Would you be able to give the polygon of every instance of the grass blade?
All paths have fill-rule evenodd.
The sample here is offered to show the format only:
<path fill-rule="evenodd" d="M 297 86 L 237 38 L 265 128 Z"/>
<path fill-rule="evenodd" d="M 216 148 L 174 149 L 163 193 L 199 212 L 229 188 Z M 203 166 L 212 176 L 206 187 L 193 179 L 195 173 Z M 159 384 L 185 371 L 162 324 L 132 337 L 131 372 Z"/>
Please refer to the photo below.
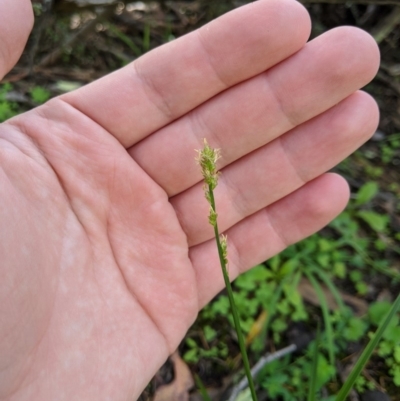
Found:
<path fill-rule="evenodd" d="M 320 285 L 313 275 L 308 271 L 306 269 L 305 273 L 316 292 L 318 298 L 320 303 L 325 325 L 325 327 L 327 338 L 327 344 L 330 364 L 334 367 L 335 366 L 334 345 L 332 323 L 331 325 L 329 310 L 327 302 Z"/>
<path fill-rule="evenodd" d="M 378 328 L 361 355 L 349 376 L 336 397 L 335 401 L 345 401 L 346 398 L 363 369 L 370 358 L 373 352 L 377 346 L 385 331 L 392 319 L 399 310 L 400 308 L 400 293 L 385 318 L 381 323 Z"/>
<path fill-rule="evenodd" d="M 312 365 L 311 379 L 309 389 L 308 397 L 308 401 L 316 401 L 317 385 L 317 375 L 318 361 L 318 357 L 319 355 L 318 350 L 320 343 L 320 326 L 318 323 L 317 335 L 315 341 L 313 356 Z"/>
<path fill-rule="evenodd" d="M 198 388 L 203 400 L 204 401 L 212 401 L 202 381 L 198 375 L 196 374 L 195 373 L 194 377 L 197 388 Z"/>
<path fill-rule="evenodd" d="M 283 278 L 278 285 L 277 289 L 275 291 L 271 301 L 270 301 L 268 305 L 268 309 L 265 309 L 267 313 L 267 317 L 264 324 L 263 325 L 261 332 L 259 336 L 262 338 L 266 338 L 269 328 L 270 323 L 275 314 L 277 307 L 279 301 L 280 301 L 283 290 L 283 287 L 285 283 L 290 280 L 287 278 Z M 292 274 L 288 277 L 292 278 Z"/>
<path fill-rule="evenodd" d="M 313 272 L 316 273 L 329 289 L 335 299 L 340 311 L 343 312 L 346 308 L 346 306 L 336 286 L 333 282 L 331 278 L 323 271 L 319 269 L 315 268 L 312 268 Z"/>

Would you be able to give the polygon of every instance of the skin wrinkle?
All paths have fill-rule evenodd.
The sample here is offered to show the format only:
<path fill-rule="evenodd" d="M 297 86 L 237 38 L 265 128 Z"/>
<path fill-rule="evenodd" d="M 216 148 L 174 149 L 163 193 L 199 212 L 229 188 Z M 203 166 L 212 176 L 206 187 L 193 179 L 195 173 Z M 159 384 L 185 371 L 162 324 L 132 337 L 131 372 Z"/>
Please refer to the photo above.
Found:
<path fill-rule="evenodd" d="M 129 285 L 126 277 L 124 273 L 124 269 L 120 266 L 114 250 L 110 236 L 108 227 L 110 227 L 110 220 L 108 216 L 107 221 L 107 237 L 109 242 L 112 255 L 115 262 L 123 280 L 125 286 L 127 290 L 132 296 L 139 306 L 150 319 L 152 323 L 161 335 L 165 343 L 166 348 L 168 349 L 170 353 L 173 352 L 169 343 L 167 336 L 158 324 L 152 315 L 147 309 L 131 289 Z"/>
<path fill-rule="evenodd" d="M 267 78 L 263 81 L 267 84 L 268 89 L 267 92 L 270 92 L 272 95 L 281 112 L 281 114 L 285 119 L 288 122 L 289 126 L 286 130 L 286 132 L 287 132 L 303 122 L 305 122 L 300 119 L 295 118 L 291 113 L 288 113 L 283 105 L 284 103 L 281 99 L 276 88 L 273 87 L 272 82 L 269 78 L 269 72 L 265 73 L 266 77 Z"/>
<path fill-rule="evenodd" d="M 290 156 L 290 152 L 288 152 L 285 146 L 285 135 L 282 135 L 274 140 L 278 140 L 279 145 L 282 150 L 282 152 L 284 155 L 288 165 L 289 165 L 299 179 L 301 183 L 300 187 L 308 183 L 311 179 L 306 177 L 303 177 L 299 170 L 295 165 L 291 157 Z"/>
<path fill-rule="evenodd" d="M 217 149 L 221 149 L 221 145 L 222 143 L 220 137 L 215 130 L 211 130 L 207 123 L 205 119 L 201 117 L 201 112 L 200 114 L 199 109 L 195 109 L 188 114 L 191 128 L 190 131 L 192 132 L 197 144 L 195 149 L 201 149 L 204 145 L 203 139 L 204 141 L 205 137 L 209 143 L 213 144 L 213 147 Z M 192 184 L 195 185 L 202 180 L 200 173 L 199 174 L 199 179 L 196 183 Z M 219 163 L 223 158 L 223 154 L 221 154 L 221 158 L 219 159 Z M 177 195 L 175 192 L 173 196 Z"/>
<path fill-rule="evenodd" d="M 211 55 L 208 49 L 207 49 L 205 37 L 204 39 L 203 34 L 203 29 L 209 28 L 206 25 L 205 27 L 196 31 L 197 33 L 197 38 L 203 51 L 206 56 L 207 61 L 213 72 L 218 81 L 222 84 L 222 89 L 219 91 L 221 92 L 225 90 L 231 86 L 231 84 L 224 79 L 213 61 L 212 60 Z"/>
<path fill-rule="evenodd" d="M 36 140 L 28 135 L 24 124 L 20 124 L 19 120 L 11 119 L 1 124 L 3 128 L 4 127 L 10 126 L 17 130 L 18 133 L 22 135 L 23 139 L 27 141 L 34 150 L 34 152 L 39 154 L 42 159 L 38 160 L 34 158 L 34 154 L 31 154 L 28 150 L 27 152 L 26 146 L 19 146 L 8 138 L 1 138 L 13 145 L 22 153 L 36 163 L 41 163 L 41 167 L 48 167 L 49 164 L 42 149 L 40 149 L 39 145 Z M 1 129 L 0 131 L 0 137 L 1 135 Z"/>
<path fill-rule="evenodd" d="M 134 62 L 133 65 L 134 70 L 142 85 L 144 89 L 144 92 L 148 100 L 161 112 L 164 117 L 166 117 L 167 121 L 173 120 L 177 117 L 173 110 L 173 109 L 160 90 L 158 90 L 156 86 L 152 80 L 145 76 L 145 75 L 141 70 L 138 62 Z M 150 92 L 154 93 L 159 100 L 161 100 L 161 103 L 154 100 L 154 96 L 150 96 Z"/>
<path fill-rule="evenodd" d="M 229 195 L 223 195 L 228 197 L 233 205 L 236 213 L 241 219 L 249 215 L 249 207 L 248 209 L 246 198 L 243 191 L 239 187 L 233 183 L 231 178 L 229 178 L 229 174 L 224 174 L 222 173 L 220 178 L 223 184 L 228 190 Z"/>

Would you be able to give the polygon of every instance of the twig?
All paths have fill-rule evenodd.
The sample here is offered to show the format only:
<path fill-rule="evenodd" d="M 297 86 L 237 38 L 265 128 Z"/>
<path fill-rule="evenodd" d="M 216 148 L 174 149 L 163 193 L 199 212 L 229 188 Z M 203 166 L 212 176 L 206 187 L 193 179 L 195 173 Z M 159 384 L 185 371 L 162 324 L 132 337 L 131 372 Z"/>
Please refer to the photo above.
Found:
<path fill-rule="evenodd" d="M 292 344 L 272 354 L 268 354 L 260 359 L 253 367 L 251 370 L 251 374 L 254 379 L 259 372 L 268 364 L 276 360 L 281 358 L 286 355 L 294 352 L 297 350 L 297 346 L 294 344 Z M 244 390 L 247 386 L 247 379 L 243 378 L 233 389 L 229 398 L 228 401 L 235 401 L 237 398 L 240 392 Z"/>
<path fill-rule="evenodd" d="M 400 24 L 400 6 L 398 6 L 393 8 L 392 12 L 385 17 L 371 32 L 372 35 L 375 39 L 377 43 L 381 43 L 393 30 L 396 26 L 396 25 Z"/>
<path fill-rule="evenodd" d="M 29 52 L 28 71 L 28 75 L 32 75 L 35 58 L 39 47 L 39 44 L 43 33 L 47 27 L 49 23 L 52 9 L 53 8 L 54 0 L 44 0 L 43 2 L 41 15 L 37 17 L 34 30 L 32 34 L 32 44 L 31 48 Z"/>
<path fill-rule="evenodd" d="M 389 77 L 384 73 L 381 71 L 379 71 L 375 79 L 377 79 L 385 83 L 389 86 L 396 92 L 400 95 L 400 84 L 394 80 L 395 79 Z"/>
<path fill-rule="evenodd" d="M 97 16 L 93 19 L 85 23 L 79 30 L 68 37 L 63 44 L 55 49 L 51 53 L 47 55 L 40 61 L 36 67 L 44 67 L 55 63 L 62 54 L 65 48 L 71 47 L 79 40 L 81 40 L 81 37 L 84 36 L 93 29 L 100 19 L 105 18 L 108 14 L 113 12 L 113 9 L 108 8 L 106 9 L 102 9 Z"/>

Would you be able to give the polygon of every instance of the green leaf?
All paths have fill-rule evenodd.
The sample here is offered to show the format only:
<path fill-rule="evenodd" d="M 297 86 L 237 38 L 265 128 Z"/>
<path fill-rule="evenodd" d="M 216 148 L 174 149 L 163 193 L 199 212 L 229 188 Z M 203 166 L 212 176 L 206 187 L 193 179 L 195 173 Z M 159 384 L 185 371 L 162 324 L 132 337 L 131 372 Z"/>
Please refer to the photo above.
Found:
<path fill-rule="evenodd" d="M 334 366 L 332 366 L 324 356 L 325 355 L 319 354 L 318 358 L 317 377 L 317 388 L 320 388 L 328 382 L 332 378 L 336 371 Z"/>
<path fill-rule="evenodd" d="M 194 376 L 195 382 L 203 399 L 203 401 L 212 401 L 209 395 L 208 394 L 206 389 L 202 381 L 198 375 L 196 373 Z"/>
<path fill-rule="evenodd" d="M 318 324 L 317 335 L 315 340 L 312 361 L 312 367 L 311 376 L 308 395 L 308 401 L 314 401 L 316 400 L 317 388 L 318 360 L 319 354 L 318 350 L 320 343 L 320 328 Z"/>
<path fill-rule="evenodd" d="M 395 316 L 389 325 L 386 331 L 383 336 L 384 339 L 389 341 L 395 344 L 399 343 L 400 339 L 400 328 L 398 325 L 399 321 L 399 317 Z"/>
<path fill-rule="evenodd" d="M 356 200 L 355 203 L 357 206 L 362 205 L 367 203 L 374 198 L 377 194 L 379 190 L 379 185 L 375 182 L 371 181 L 363 185 L 359 190 L 356 196 Z"/>
<path fill-rule="evenodd" d="M 391 368 L 391 373 L 393 377 L 393 383 L 398 387 L 400 387 L 400 366 L 398 365 L 396 365 L 392 370 Z"/>
<path fill-rule="evenodd" d="M 289 379 L 288 375 L 281 373 L 280 374 L 276 373 L 271 377 L 265 379 L 263 383 L 263 387 L 268 391 L 268 394 L 272 399 L 277 397 L 277 396 L 281 395 L 285 388 L 285 384 L 288 383 Z"/>
<path fill-rule="evenodd" d="M 325 325 L 326 334 L 327 338 L 327 347 L 329 355 L 329 360 L 331 365 L 334 366 L 335 362 L 335 356 L 334 345 L 332 324 L 331 323 L 329 310 L 326 298 L 321 287 L 319 283 L 311 273 L 306 271 L 306 274 L 315 291 L 319 301 L 321 308 Z"/>
<path fill-rule="evenodd" d="M 263 265 L 258 265 L 236 279 L 234 283 L 235 287 L 250 291 L 254 290 L 258 287 L 258 283 L 266 280 L 273 277 L 273 273 L 269 270 Z"/>
<path fill-rule="evenodd" d="M 191 348 L 196 348 L 198 347 L 197 344 L 192 338 L 189 337 L 185 339 L 187 340 L 185 341 L 187 345 Z"/>
<path fill-rule="evenodd" d="M 355 283 L 358 282 L 362 281 L 363 277 L 362 273 L 360 271 L 356 270 L 352 271 L 351 270 L 350 276 L 349 274 L 351 280 Z"/>
<path fill-rule="evenodd" d="M 379 325 L 382 320 L 391 308 L 391 304 L 389 302 L 385 301 L 379 301 L 381 302 L 376 302 L 370 305 L 368 312 L 369 320 L 370 318 L 371 323 L 375 325 Z"/>
<path fill-rule="evenodd" d="M 362 338 L 363 334 L 364 335 L 367 328 L 367 325 L 362 319 L 354 317 L 349 319 L 348 325 L 349 326 L 344 329 L 343 334 L 345 338 L 349 341 L 356 341 Z"/>
<path fill-rule="evenodd" d="M 280 270 L 280 274 L 281 276 L 285 276 L 292 273 L 297 267 L 299 263 L 298 259 L 290 259 L 284 263 L 281 267 Z"/>
<path fill-rule="evenodd" d="M 226 316 L 228 314 L 229 310 L 229 301 L 227 297 L 225 296 L 219 296 L 216 301 L 213 302 L 211 306 L 214 313 L 216 314 L 220 314 L 224 316 Z"/>
<path fill-rule="evenodd" d="M 386 341 L 381 341 L 381 342 L 377 351 L 378 355 L 382 357 L 385 357 L 392 354 L 392 348 L 393 348 L 391 343 Z"/>
<path fill-rule="evenodd" d="M 35 86 L 37 87 L 32 88 L 30 92 L 31 97 L 33 101 L 34 102 L 38 104 L 42 104 L 46 102 L 51 97 L 51 93 L 47 90 L 44 88 L 40 86 Z"/>
<path fill-rule="evenodd" d="M 357 291 L 358 294 L 362 295 L 366 295 L 368 292 L 368 285 L 364 282 L 363 281 L 355 283 L 355 287 Z"/>
<path fill-rule="evenodd" d="M 287 292 L 286 294 L 287 300 L 295 307 L 296 307 L 302 303 L 302 299 L 301 295 L 297 289 L 293 289 L 289 294 Z"/>
<path fill-rule="evenodd" d="M 277 255 L 269 259 L 268 263 L 272 271 L 276 272 L 278 270 L 280 263 L 280 257 L 281 256 Z"/>
<path fill-rule="evenodd" d="M 289 303 L 287 299 L 284 299 L 280 301 L 277 306 L 277 310 L 282 314 L 284 315 L 288 315 L 290 312 L 290 307 Z"/>
<path fill-rule="evenodd" d="M 197 349 L 192 349 L 188 351 L 183 355 L 184 362 L 185 361 L 189 363 L 196 363 L 198 360 L 199 359 Z"/>
<path fill-rule="evenodd" d="M 346 381 L 339 392 L 337 396 L 335 401 L 345 401 L 345 400 L 353 386 L 378 344 L 390 323 L 400 308 L 400 294 L 396 300 L 393 304 L 389 312 L 381 323 L 376 332 L 364 350 Z"/>
<path fill-rule="evenodd" d="M 394 350 L 394 355 L 393 355 L 396 362 L 399 363 L 400 363 L 400 345 L 397 345 Z"/>
<path fill-rule="evenodd" d="M 357 212 L 357 216 L 360 218 L 370 226 L 374 231 L 379 232 L 383 232 L 386 228 L 389 221 L 389 217 L 386 215 L 379 214 L 375 212 L 371 211 L 366 211 L 362 210 L 362 211 Z"/>
<path fill-rule="evenodd" d="M 328 268 L 330 264 L 330 256 L 331 255 L 322 253 L 317 256 L 316 259 L 321 266 L 321 267 L 326 268 Z"/>
<path fill-rule="evenodd" d="M 216 330 L 214 330 L 211 326 L 207 325 L 203 327 L 204 336 L 207 342 L 209 342 L 213 340 L 216 336 L 217 334 Z"/>
<path fill-rule="evenodd" d="M 277 319 L 272 323 L 271 327 L 273 331 L 279 333 L 287 329 L 287 323 L 282 319 Z"/>
<path fill-rule="evenodd" d="M 333 266 L 333 272 L 336 277 L 344 279 L 346 275 L 346 265 L 342 262 L 335 262 Z"/>

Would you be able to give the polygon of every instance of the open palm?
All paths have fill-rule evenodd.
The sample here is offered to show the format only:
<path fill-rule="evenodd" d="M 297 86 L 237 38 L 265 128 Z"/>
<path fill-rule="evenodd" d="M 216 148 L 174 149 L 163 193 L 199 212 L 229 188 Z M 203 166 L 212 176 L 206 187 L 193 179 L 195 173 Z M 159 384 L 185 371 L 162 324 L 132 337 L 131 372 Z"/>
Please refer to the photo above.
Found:
<path fill-rule="evenodd" d="M 293 0 L 262 0 L 241 8 L 188 35 L 143 56 L 125 68 L 79 90 L 53 100 L 0 126 L 0 274 L 0 400 L 135 400 L 160 365 L 178 345 L 200 309 L 224 286 L 208 220 L 208 205 L 203 196 L 200 169 L 194 164 L 195 150 L 201 148 L 205 136 L 211 145 L 222 149 L 222 175 L 215 195 L 221 229 L 228 233 L 231 278 L 321 228 L 343 209 L 348 199 L 348 186 L 340 176 L 324 173 L 361 145 L 373 132 L 379 119 L 376 104 L 366 93 L 355 92 L 373 77 L 379 61 L 377 46 L 367 34 L 350 27 L 333 30 L 306 44 L 311 26 L 306 10 Z M 30 0 L 3 0 L 0 5 L 0 72 L 3 76 L 17 59 L 26 39 L 26 21 L 31 19 Z"/>

